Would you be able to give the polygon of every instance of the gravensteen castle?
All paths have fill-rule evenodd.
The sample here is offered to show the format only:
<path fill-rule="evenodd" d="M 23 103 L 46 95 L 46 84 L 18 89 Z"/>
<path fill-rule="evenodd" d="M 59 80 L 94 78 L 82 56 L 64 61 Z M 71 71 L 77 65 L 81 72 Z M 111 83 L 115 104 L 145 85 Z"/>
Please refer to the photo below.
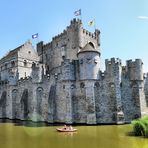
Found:
<path fill-rule="evenodd" d="M 127 123 L 134 119 L 148 114 L 148 77 L 143 72 L 143 64 L 141 59 L 130 60 L 126 61 L 126 66 L 122 66 L 121 60 L 117 58 L 112 58 L 109 60 L 105 60 L 105 71 L 100 71 L 100 58 L 101 54 L 100 47 L 100 31 L 96 29 L 94 33 L 89 32 L 83 28 L 81 20 L 77 19 L 73 19 L 68 27 L 60 34 L 52 38 L 52 41 L 46 44 L 42 41 L 38 43 L 35 50 L 30 41 L 28 41 L 10 52 L 0 60 L 0 118 L 4 118 L 37 121 L 45 121 L 49 123 L 90 124 L 114 124 Z"/>

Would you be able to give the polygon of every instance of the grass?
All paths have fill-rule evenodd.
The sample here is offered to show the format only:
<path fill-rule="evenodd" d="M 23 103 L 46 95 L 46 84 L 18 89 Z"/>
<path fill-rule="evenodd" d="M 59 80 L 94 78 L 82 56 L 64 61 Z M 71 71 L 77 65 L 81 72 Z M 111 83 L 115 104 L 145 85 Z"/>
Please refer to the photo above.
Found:
<path fill-rule="evenodd" d="M 139 119 L 135 120 L 132 121 L 133 128 L 133 131 L 136 137 L 137 136 L 143 136 L 148 138 L 148 116 L 146 116 Z"/>

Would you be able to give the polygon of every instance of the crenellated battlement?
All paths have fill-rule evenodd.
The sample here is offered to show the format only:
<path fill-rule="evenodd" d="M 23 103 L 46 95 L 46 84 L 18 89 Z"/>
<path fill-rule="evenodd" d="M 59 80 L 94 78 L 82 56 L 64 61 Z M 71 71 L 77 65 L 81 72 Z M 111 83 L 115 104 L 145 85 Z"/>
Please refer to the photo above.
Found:
<path fill-rule="evenodd" d="M 94 33 L 87 31 L 89 30 L 87 30 L 83 28 L 82 29 L 83 35 L 85 35 L 91 37 L 93 39 L 97 39 L 98 35 L 98 33 L 97 35 L 95 31 Z"/>
<path fill-rule="evenodd" d="M 64 30 L 63 32 L 52 38 L 52 41 L 55 41 L 60 39 L 64 36 L 67 35 L 67 30 Z"/>
<path fill-rule="evenodd" d="M 110 60 L 108 59 L 105 60 L 105 64 L 107 68 L 108 66 L 109 65 L 116 65 L 114 64 L 119 65 L 121 65 L 122 64 L 121 59 L 117 58 L 111 58 Z"/>
<path fill-rule="evenodd" d="M 43 49 L 47 50 L 48 49 L 52 48 L 52 43 L 50 42 L 46 44 L 44 44 Z"/>
<path fill-rule="evenodd" d="M 22 78 L 21 78 L 17 81 L 18 85 L 21 85 L 26 83 L 30 84 L 28 83 L 32 83 L 32 77 L 30 76 Z"/>
<path fill-rule="evenodd" d="M 128 67 L 132 67 L 133 62 L 132 59 L 126 61 L 126 66 Z"/>
<path fill-rule="evenodd" d="M 68 33 L 70 29 L 75 28 L 80 28 L 82 25 L 82 21 L 79 19 L 73 18 L 75 19 L 71 20 L 70 25 L 66 27 L 67 28 L 63 30 L 63 32 L 53 37 L 52 40 L 53 41 L 57 40 L 62 38 L 62 37 L 67 35 L 67 31 Z"/>
<path fill-rule="evenodd" d="M 82 23 L 81 19 L 77 19 L 75 17 L 72 21 L 71 19 L 70 26 L 73 25 L 77 25 L 82 24 Z"/>
<path fill-rule="evenodd" d="M 130 59 L 131 60 L 127 60 L 126 63 L 126 64 L 128 68 L 133 67 L 140 66 L 140 68 L 143 63 L 141 59 L 135 59 L 135 61 L 133 61 Z"/>

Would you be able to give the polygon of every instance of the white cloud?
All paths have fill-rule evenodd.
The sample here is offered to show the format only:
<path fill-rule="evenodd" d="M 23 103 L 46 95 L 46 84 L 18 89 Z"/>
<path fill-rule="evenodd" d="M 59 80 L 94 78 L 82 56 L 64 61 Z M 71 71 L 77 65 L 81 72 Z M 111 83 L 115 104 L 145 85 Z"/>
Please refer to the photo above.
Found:
<path fill-rule="evenodd" d="M 136 18 L 141 19 L 148 19 L 148 16 L 139 16 Z"/>

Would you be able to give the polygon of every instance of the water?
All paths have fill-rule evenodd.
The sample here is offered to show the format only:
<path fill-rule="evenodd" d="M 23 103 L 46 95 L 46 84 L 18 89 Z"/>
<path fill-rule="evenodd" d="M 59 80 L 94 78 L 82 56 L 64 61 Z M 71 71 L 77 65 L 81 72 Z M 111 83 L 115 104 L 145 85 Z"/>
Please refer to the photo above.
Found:
<path fill-rule="evenodd" d="M 58 126 L 50 126 L 30 127 L 35 125 L 24 126 L 20 124 L 8 123 L 0 123 L 0 148 L 148 148 L 148 139 L 140 137 L 128 136 L 128 132 L 132 131 L 132 127 L 129 125 L 118 125 L 100 126 L 77 126 L 78 132 L 76 133 L 60 133 L 55 130 Z"/>

